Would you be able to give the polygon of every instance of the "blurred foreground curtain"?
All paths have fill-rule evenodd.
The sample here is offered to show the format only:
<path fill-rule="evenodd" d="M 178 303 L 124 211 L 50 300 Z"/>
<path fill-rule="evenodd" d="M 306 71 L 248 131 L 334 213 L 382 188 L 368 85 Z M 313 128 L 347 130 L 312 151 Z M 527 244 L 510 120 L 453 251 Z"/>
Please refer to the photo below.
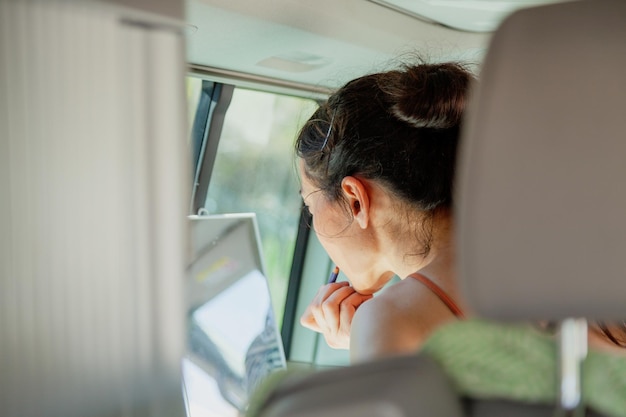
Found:
<path fill-rule="evenodd" d="M 0 416 L 184 416 L 179 363 L 184 346 L 182 290 L 187 238 L 186 221 L 188 193 L 184 75 L 184 41 L 179 24 L 97 2 L 0 0 Z"/>

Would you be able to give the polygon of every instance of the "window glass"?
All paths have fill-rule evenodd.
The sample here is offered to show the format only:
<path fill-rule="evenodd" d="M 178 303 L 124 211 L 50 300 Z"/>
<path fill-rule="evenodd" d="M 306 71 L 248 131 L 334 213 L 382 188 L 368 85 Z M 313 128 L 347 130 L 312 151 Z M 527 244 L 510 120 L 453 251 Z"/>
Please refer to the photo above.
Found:
<path fill-rule="evenodd" d="M 298 226 L 301 204 L 297 174 L 294 163 L 293 146 L 297 131 L 318 106 L 313 100 L 236 88 L 226 115 L 213 170 L 205 207 L 209 213 L 256 212 L 262 242 L 265 261 L 277 322 L 281 323 Z"/>

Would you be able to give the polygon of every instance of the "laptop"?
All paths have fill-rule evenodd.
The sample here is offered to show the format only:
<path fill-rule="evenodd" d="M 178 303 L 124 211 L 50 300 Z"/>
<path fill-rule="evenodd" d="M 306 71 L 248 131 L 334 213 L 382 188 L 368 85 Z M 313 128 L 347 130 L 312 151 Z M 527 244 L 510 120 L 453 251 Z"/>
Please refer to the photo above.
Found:
<path fill-rule="evenodd" d="M 277 370 L 287 368 L 281 337 L 274 316 L 270 294 L 263 261 L 256 216 L 252 213 L 203 216 L 190 216 L 192 241 L 192 254 L 186 286 L 187 310 L 187 349 L 183 364 L 183 386 L 188 417 L 226 417 L 242 415 L 247 408 L 250 396 L 266 376 Z"/>

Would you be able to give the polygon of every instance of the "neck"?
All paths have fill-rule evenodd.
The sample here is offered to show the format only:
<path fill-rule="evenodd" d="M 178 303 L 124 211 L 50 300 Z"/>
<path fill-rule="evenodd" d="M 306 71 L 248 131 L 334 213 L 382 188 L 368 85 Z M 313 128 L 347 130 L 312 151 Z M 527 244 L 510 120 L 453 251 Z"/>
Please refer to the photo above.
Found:
<path fill-rule="evenodd" d="M 410 274 L 416 272 L 423 274 L 443 287 L 452 294 L 456 292 L 456 266 L 452 218 L 449 213 L 441 213 L 433 218 L 433 236 L 430 250 L 426 256 L 418 255 L 423 249 L 423 245 L 415 239 L 412 230 L 406 239 L 400 239 L 396 236 L 390 236 L 390 243 L 396 249 L 388 252 L 392 254 L 390 258 L 390 266 L 394 273 L 403 279 Z"/>
<path fill-rule="evenodd" d="M 456 298 L 455 259 L 453 237 L 454 231 L 451 210 L 438 210 L 431 220 L 433 225 L 427 225 L 426 229 L 432 230 L 431 248 L 425 256 L 420 254 L 424 251 L 423 241 L 417 237 L 424 234 L 424 219 L 416 215 L 413 207 L 406 206 L 398 203 L 397 199 L 387 193 L 384 188 L 379 186 L 375 183 L 370 183 L 371 202 L 369 230 L 371 234 L 370 242 L 375 242 L 373 249 L 373 262 L 370 269 L 374 275 L 380 277 L 375 287 L 381 288 L 392 278 L 394 274 L 403 279 L 412 273 L 419 272 L 431 279 Z"/>

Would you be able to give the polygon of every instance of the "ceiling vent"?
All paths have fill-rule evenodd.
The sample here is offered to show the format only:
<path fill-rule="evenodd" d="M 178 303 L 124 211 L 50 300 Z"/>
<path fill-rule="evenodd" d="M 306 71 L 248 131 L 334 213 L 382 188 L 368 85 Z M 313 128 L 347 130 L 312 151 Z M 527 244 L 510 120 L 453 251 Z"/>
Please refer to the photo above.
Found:
<path fill-rule="evenodd" d="M 289 53 L 272 56 L 258 62 L 257 65 L 264 67 L 282 71 L 298 73 L 299 72 L 305 72 L 326 66 L 332 62 L 332 59 L 308 53 L 296 51 Z"/>

